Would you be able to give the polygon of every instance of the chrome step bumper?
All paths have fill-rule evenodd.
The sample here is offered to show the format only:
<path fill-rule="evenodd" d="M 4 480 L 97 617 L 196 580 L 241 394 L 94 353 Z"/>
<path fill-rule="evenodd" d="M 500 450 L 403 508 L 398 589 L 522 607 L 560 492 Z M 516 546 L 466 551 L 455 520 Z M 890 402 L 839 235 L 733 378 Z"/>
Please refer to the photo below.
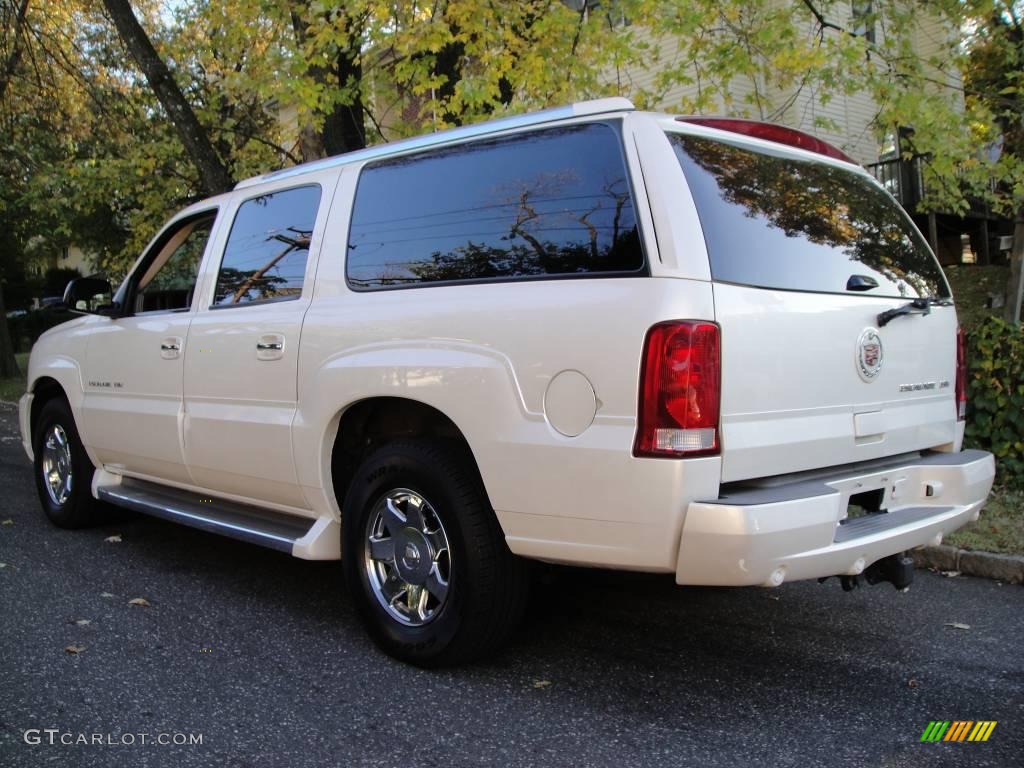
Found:
<path fill-rule="evenodd" d="M 712 501 L 693 502 L 688 507 L 682 533 L 676 572 L 677 583 L 731 586 L 761 585 L 775 587 L 787 580 L 817 578 L 835 575 L 859 575 L 868 565 L 884 557 L 924 545 L 940 543 L 942 536 L 977 518 L 991 488 L 995 472 L 992 454 L 970 449 L 959 453 L 938 453 L 914 458 L 897 465 L 879 469 L 842 472 L 818 479 L 734 493 Z M 883 492 L 886 512 L 847 520 L 847 507 L 851 495 L 871 491 Z"/>

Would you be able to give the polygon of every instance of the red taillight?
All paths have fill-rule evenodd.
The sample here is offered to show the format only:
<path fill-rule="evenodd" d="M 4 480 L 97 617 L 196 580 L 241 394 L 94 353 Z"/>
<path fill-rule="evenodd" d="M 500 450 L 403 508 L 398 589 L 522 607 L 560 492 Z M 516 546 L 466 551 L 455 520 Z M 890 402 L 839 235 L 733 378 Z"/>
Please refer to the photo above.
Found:
<path fill-rule="evenodd" d="M 957 409 L 957 421 L 964 421 L 966 417 L 967 395 L 967 369 L 965 345 L 965 335 L 962 328 L 957 328 L 957 342 L 956 346 L 957 352 L 955 379 L 955 393 Z"/>
<path fill-rule="evenodd" d="M 852 159 L 839 149 L 816 137 L 798 130 L 773 124 L 744 119 L 690 116 L 676 118 L 681 122 L 696 124 L 740 134 L 799 148 L 854 164 Z"/>
<path fill-rule="evenodd" d="M 700 321 L 670 321 L 653 326 L 647 334 L 641 370 L 638 427 L 634 450 L 634 456 L 663 457 L 692 456 L 718 454 L 720 445 L 718 430 L 720 394 L 720 331 L 716 324 Z"/>

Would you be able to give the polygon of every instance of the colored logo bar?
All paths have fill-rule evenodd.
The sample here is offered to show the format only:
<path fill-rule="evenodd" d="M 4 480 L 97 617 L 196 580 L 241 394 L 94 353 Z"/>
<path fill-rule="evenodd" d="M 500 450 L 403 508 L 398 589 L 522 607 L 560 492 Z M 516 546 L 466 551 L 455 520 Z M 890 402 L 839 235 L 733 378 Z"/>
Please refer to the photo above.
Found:
<path fill-rule="evenodd" d="M 940 741 L 955 742 L 979 742 L 988 740 L 997 724 L 997 721 L 930 721 L 920 737 L 920 742 L 936 742 Z"/>

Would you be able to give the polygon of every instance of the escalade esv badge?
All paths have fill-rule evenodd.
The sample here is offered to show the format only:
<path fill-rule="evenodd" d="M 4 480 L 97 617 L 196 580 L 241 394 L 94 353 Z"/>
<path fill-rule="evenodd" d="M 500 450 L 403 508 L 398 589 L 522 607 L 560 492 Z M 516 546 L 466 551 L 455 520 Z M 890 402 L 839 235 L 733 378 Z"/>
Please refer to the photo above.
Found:
<path fill-rule="evenodd" d="M 876 329 L 867 327 L 860 335 L 856 347 L 856 359 L 858 375 L 866 382 L 874 381 L 881 369 L 883 360 L 883 348 L 881 340 Z"/>

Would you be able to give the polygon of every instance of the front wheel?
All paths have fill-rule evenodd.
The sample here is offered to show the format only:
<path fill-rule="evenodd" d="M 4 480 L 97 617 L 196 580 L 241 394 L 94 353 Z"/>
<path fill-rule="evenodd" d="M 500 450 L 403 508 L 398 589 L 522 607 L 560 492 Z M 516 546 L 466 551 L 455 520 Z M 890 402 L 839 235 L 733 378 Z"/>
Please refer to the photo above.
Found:
<path fill-rule="evenodd" d="M 343 510 L 343 566 L 356 607 L 374 640 L 391 656 L 421 666 L 439 666 L 469 662 L 499 647 L 523 613 L 528 583 L 526 564 L 514 556 L 508 549 L 477 472 L 464 448 L 436 440 L 403 440 L 384 445 L 363 462 L 352 481 Z"/>
<path fill-rule="evenodd" d="M 80 528 L 101 523 L 100 504 L 90 495 L 94 468 L 83 447 L 68 403 L 62 399 L 53 399 L 44 404 L 38 416 L 33 437 L 34 472 L 38 494 L 45 513 L 53 524 L 62 528 Z"/>

